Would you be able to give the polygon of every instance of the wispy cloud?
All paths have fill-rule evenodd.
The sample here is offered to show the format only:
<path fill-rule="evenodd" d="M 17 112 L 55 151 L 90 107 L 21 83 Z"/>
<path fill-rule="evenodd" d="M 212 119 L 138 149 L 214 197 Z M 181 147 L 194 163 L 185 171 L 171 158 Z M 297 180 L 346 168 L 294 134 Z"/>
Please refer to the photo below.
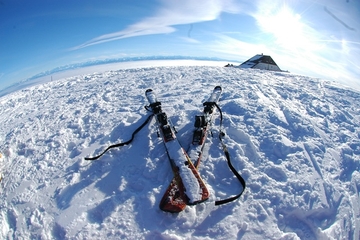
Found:
<path fill-rule="evenodd" d="M 209 50 L 220 53 L 229 59 L 246 60 L 252 56 L 257 53 L 262 53 L 260 52 L 268 53 L 270 50 L 265 44 L 251 43 L 239 40 L 235 38 L 222 34 L 218 34 L 215 36 L 215 40 L 205 46 Z"/>
<path fill-rule="evenodd" d="M 181 39 L 186 42 L 190 43 L 194 43 L 198 44 L 201 43 L 201 42 L 193 38 L 189 37 L 178 37 Z"/>
<path fill-rule="evenodd" d="M 75 50 L 94 45 L 126 38 L 140 36 L 156 34 L 165 34 L 174 32 L 176 30 L 173 26 L 177 25 L 188 24 L 199 22 L 209 21 L 217 19 L 222 12 L 236 13 L 240 10 L 236 5 L 233 0 L 200 0 L 196 1 L 190 0 L 184 0 L 180 1 L 176 0 L 162 0 L 161 5 L 155 14 L 127 27 L 120 31 L 99 36 L 73 48 L 70 50 Z"/>

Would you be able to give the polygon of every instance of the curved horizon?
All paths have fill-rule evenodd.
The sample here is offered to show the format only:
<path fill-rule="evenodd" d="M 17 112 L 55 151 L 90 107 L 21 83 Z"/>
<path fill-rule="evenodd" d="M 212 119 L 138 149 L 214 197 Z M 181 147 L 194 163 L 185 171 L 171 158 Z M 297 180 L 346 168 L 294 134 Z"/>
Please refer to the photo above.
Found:
<path fill-rule="evenodd" d="M 221 0 L 195 1 L 187 0 L 179 2 L 175 0 L 125 1 L 114 1 L 105 3 L 95 0 L 90 0 L 51 2 L 39 0 L 30 1 L 20 0 L 15 1 L 3 0 L 0 5 L 0 33 L 2 37 L 0 44 L 0 81 L 2 87 L 6 87 L 40 73 L 59 67 L 84 62 L 125 57 L 139 57 L 159 55 L 184 55 L 194 57 L 213 57 L 242 62 L 259 53 L 271 55 L 281 67 L 295 73 L 336 81 L 355 88 L 359 86 L 360 67 L 360 30 L 358 26 L 360 19 L 360 3 L 356 1 L 343 1 L 331 2 L 324 0 L 286 1 L 256 0 L 258 1 Z"/>

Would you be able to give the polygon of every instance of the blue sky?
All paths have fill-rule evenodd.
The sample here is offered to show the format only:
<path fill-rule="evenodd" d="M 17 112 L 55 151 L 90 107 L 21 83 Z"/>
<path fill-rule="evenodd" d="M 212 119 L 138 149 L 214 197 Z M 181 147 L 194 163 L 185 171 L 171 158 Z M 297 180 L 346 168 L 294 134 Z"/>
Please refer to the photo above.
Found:
<path fill-rule="evenodd" d="M 64 65 L 109 58 L 145 56 L 162 56 L 177 55 L 203 57 L 216 57 L 231 60 L 244 61 L 258 53 L 270 54 L 280 67 L 291 72 L 337 81 L 360 89 L 360 0 L 290 0 L 286 1 L 266 0 L 145 0 L 104 0 L 100 1 L 88 0 L 0 0 L 0 89 L 30 77 L 38 73 Z"/>

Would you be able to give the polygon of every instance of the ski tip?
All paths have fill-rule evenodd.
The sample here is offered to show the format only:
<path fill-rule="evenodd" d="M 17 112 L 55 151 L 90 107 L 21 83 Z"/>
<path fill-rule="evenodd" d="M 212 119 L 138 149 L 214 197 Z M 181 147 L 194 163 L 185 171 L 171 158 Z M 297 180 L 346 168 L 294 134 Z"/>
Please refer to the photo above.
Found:
<path fill-rule="evenodd" d="M 167 200 L 162 200 L 162 201 L 159 206 L 161 210 L 166 212 L 173 213 L 179 213 L 185 209 L 187 205 L 183 202 L 179 202 Z"/>
<path fill-rule="evenodd" d="M 154 91 L 152 89 L 148 89 L 147 88 L 146 93 Z"/>

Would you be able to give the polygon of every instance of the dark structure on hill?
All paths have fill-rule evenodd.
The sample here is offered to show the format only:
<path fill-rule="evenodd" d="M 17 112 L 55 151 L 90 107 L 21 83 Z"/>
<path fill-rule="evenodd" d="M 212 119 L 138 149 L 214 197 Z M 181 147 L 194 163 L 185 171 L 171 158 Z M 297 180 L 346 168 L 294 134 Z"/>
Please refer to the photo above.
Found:
<path fill-rule="evenodd" d="M 275 62 L 269 55 L 258 54 L 244 62 L 240 65 L 237 67 L 242 68 L 249 68 L 266 70 L 277 71 L 282 71 Z"/>

